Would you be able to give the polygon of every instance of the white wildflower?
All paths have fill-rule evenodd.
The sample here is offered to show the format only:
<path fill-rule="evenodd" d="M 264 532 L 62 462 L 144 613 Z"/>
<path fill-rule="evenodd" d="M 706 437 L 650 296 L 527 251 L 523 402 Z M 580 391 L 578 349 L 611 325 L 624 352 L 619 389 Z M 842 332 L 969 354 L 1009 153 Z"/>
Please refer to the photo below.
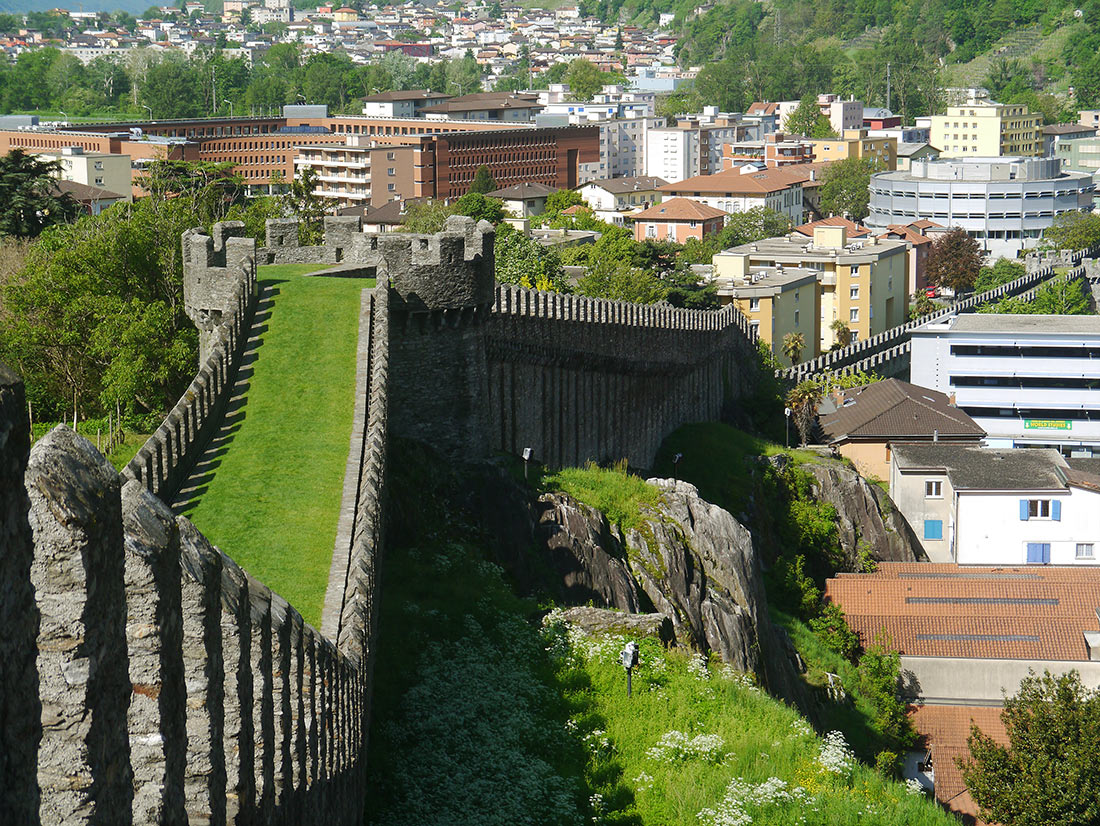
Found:
<path fill-rule="evenodd" d="M 855 763 L 855 757 L 840 731 L 832 731 L 825 736 L 819 750 L 818 763 L 826 771 L 837 774 L 848 774 L 852 769 Z"/>
<path fill-rule="evenodd" d="M 690 738 L 684 732 L 673 730 L 664 734 L 655 746 L 646 751 L 647 757 L 653 760 L 670 763 L 681 760 L 697 758 L 715 762 L 720 761 L 724 755 L 724 739 L 718 734 L 701 734 Z"/>
<path fill-rule="evenodd" d="M 925 788 L 919 779 L 913 778 L 908 778 L 904 784 L 908 795 L 925 795 Z"/>
<path fill-rule="evenodd" d="M 794 734 L 793 736 L 802 737 L 813 737 L 814 733 L 813 729 L 805 719 L 800 717 L 792 722 L 791 727 Z"/>
<path fill-rule="evenodd" d="M 709 679 L 708 660 L 703 654 L 694 654 L 691 658 L 688 668 L 691 674 L 700 680 L 705 680 Z"/>

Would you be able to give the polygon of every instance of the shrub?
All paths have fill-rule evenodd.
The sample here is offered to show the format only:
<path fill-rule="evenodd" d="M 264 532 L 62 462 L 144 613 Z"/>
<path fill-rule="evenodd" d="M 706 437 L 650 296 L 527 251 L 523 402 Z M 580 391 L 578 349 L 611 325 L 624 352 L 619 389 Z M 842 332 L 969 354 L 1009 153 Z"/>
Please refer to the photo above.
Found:
<path fill-rule="evenodd" d="M 859 637 L 850 627 L 841 608 L 834 603 L 827 603 L 823 609 L 820 616 L 810 620 L 809 624 L 811 628 L 829 649 L 842 656 L 847 660 L 854 661 L 859 645 Z"/>
<path fill-rule="evenodd" d="M 771 573 L 773 587 L 772 591 L 779 606 L 791 610 L 804 620 L 809 620 L 817 616 L 820 610 L 821 592 L 812 579 L 805 571 L 805 557 L 799 553 L 792 561 L 781 557 L 776 563 Z"/>
<path fill-rule="evenodd" d="M 873 726 L 893 747 L 904 749 L 911 745 L 916 736 L 906 710 L 906 704 L 898 697 L 898 687 L 900 679 L 900 655 L 895 651 L 889 651 L 879 641 L 860 657 L 858 669 L 861 689 L 874 705 L 875 710 Z"/>

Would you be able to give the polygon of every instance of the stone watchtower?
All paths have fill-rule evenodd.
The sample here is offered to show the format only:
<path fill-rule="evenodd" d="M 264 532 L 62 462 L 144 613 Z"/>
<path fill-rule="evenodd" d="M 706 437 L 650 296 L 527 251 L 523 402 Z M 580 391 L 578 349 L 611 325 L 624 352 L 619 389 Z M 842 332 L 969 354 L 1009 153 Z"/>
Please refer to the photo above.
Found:
<path fill-rule="evenodd" d="M 232 314 L 237 304 L 238 293 L 241 283 L 254 273 L 256 262 L 256 245 L 253 238 L 244 237 L 244 222 L 231 221 L 214 224 L 212 237 L 206 235 L 201 228 L 188 229 L 182 237 L 184 310 L 199 330 L 199 365 L 205 363 L 216 342 L 216 330 L 225 318 Z"/>
<path fill-rule="evenodd" d="M 423 440 L 454 457 L 482 456 L 488 452 L 488 374 L 483 324 L 494 302 L 494 231 L 491 223 L 452 215 L 438 235 L 380 234 L 379 247 L 389 279 L 390 353 L 389 422 L 399 435 Z"/>

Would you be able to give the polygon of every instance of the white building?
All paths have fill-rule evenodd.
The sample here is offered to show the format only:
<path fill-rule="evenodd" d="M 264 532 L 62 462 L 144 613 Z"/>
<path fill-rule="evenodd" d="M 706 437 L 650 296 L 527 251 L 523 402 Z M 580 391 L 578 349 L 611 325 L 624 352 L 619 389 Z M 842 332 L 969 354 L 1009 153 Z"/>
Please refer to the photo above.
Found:
<path fill-rule="evenodd" d="M 762 140 L 768 132 L 773 131 L 774 117 L 753 117 L 719 113 L 716 107 L 706 107 L 701 115 L 683 117 L 675 127 L 651 128 L 646 135 L 644 174 L 676 181 L 717 172 L 723 168 L 723 145 L 753 140 Z"/>
<path fill-rule="evenodd" d="M 1035 315 L 964 314 L 940 322 L 927 324 L 913 331 L 911 342 L 911 382 L 955 396 L 956 406 L 968 413 L 988 434 L 988 445 L 999 447 L 1053 447 L 1070 456 L 1100 456 L 1100 315 L 1049 316 Z"/>
<path fill-rule="evenodd" d="M 1055 450 L 1002 450 L 946 444 L 895 444 L 892 449 L 890 488 L 891 497 L 908 521 L 932 561 L 976 565 L 1096 565 L 1100 548 L 1100 476 L 1074 467 Z"/>
<path fill-rule="evenodd" d="M 988 157 L 963 159 L 912 160 L 909 171 L 881 172 L 871 177 L 869 213 L 864 225 L 882 232 L 891 224 L 909 224 L 918 219 L 928 219 L 945 226 L 961 227 L 980 242 L 990 258 L 1015 257 L 1023 250 L 1035 247 L 1044 230 L 1051 226 L 1056 216 L 1066 212 L 1091 209 L 1094 184 L 1091 174 L 1061 171 L 1061 160 L 1054 158 Z"/>
<path fill-rule="evenodd" d="M 132 201 L 131 160 L 130 155 L 86 152 L 80 146 L 72 146 L 53 152 L 38 154 L 41 160 L 59 162 L 60 172 L 54 175 L 61 180 L 79 183 L 91 187 L 120 195 L 125 201 Z"/>
<path fill-rule="evenodd" d="M 579 193 L 600 220 L 620 226 L 627 225 L 626 216 L 661 202 L 662 194 L 658 188 L 669 183 L 663 179 L 645 176 L 634 176 L 590 181 L 578 189 Z"/>

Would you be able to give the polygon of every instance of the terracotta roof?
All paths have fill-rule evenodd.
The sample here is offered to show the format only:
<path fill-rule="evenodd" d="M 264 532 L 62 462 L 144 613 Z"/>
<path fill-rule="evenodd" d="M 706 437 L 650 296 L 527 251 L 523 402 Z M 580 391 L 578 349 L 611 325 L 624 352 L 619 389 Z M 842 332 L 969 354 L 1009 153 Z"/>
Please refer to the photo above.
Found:
<path fill-rule="evenodd" d="M 724 217 L 727 213 L 719 209 L 685 198 L 671 198 L 631 216 L 635 220 L 708 220 Z"/>
<path fill-rule="evenodd" d="M 410 100 L 421 100 L 441 98 L 448 98 L 449 96 L 443 93 L 429 90 L 398 90 L 380 93 L 360 98 L 366 102 L 392 102 Z"/>
<path fill-rule="evenodd" d="M 1090 658 L 1083 633 L 1100 631 L 1100 568 L 1031 566 L 1013 567 L 962 566 L 946 563 L 881 563 L 874 574 L 842 574 L 826 582 L 825 598 L 842 606 L 851 626 L 866 646 L 884 631 L 890 644 L 904 655 L 980 659 L 1025 659 L 1063 661 L 1086 661 Z"/>
<path fill-rule="evenodd" d="M 684 194 L 691 192 L 723 194 L 761 194 L 785 190 L 802 182 L 802 176 L 790 172 L 797 164 L 790 167 L 766 169 L 744 174 L 738 169 L 726 170 L 710 175 L 701 175 L 660 187 L 664 191 Z"/>
<path fill-rule="evenodd" d="M 897 224 L 889 224 L 885 232 L 877 236 L 880 238 L 894 238 L 907 241 L 916 246 L 933 243 L 933 239 L 923 235 L 909 226 Z"/>
<path fill-rule="evenodd" d="M 932 754 L 936 800 L 954 812 L 977 817 L 979 809 L 966 787 L 956 763 L 956 757 L 966 760 L 970 757 L 967 741 L 972 723 L 1002 745 L 1008 742 L 1007 732 L 1000 716 L 1002 709 L 995 707 L 940 705 L 924 705 L 910 708 L 910 716 L 915 728 Z"/>
<path fill-rule="evenodd" d="M 760 114 L 765 115 L 775 114 L 778 109 L 778 103 L 772 102 L 753 102 L 745 114 L 756 115 Z"/>
<path fill-rule="evenodd" d="M 946 394 L 914 385 L 891 377 L 869 385 L 842 390 L 838 395 L 836 411 L 820 417 L 820 423 L 830 442 L 868 439 L 877 441 L 915 438 L 931 440 L 935 434 L 944 439 L 959 438 L 976 441 L 986 434 L 966 413 L 952 406 Z"/>
<path fill-rule="evenodd" d="M 794 232 L 797 232 L 803 235 L 812 237 L 814 228 L 821 226 L 844 226 L 847 230 L 847 236 L 850 238 L 864 237 L 870 234 L 870 230 L 842 216 L 833 216 L 825 218 L 799 226 L 794 228 Z"/>
<path fill-rule="evenodd" d="M 582 204 L 577 204 L 561 210 L 560 214 L 567 215 L 575 215 L 593 212 L 590 208 Z"/>
<path fill-rule="evenodd" d="M 907 226 L 919 229 L 940 228 L 944 228 L 944 227 L 928 219 L 919 219 L 912 222 Z"/>

